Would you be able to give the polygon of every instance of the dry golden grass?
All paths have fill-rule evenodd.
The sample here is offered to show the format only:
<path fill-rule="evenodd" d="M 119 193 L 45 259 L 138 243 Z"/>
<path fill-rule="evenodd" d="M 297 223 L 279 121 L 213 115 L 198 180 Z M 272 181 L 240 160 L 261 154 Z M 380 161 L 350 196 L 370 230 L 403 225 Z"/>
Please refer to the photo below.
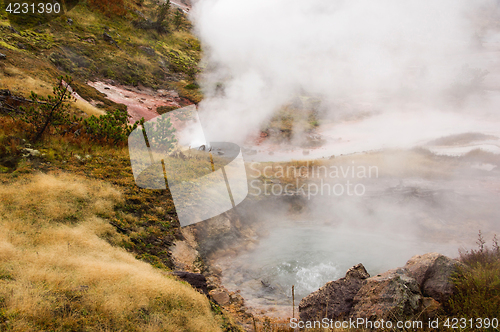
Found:
<path fill-rule="evenodd" d="M 9 89 L 13 93 L 17 94 L 21 94 L 25 96 L 29 96 L 30 92 L 33 91 L 38 94 L 46 95 L 52 92 L 52 85 L 45 82 L 37 78 L 34 78 L 27 74 L 21 69 L 11 66 L 6 65 L 0 72 L 0 77 L 1 87 Z"/>
<path fill-rule="evenodd" d="M 48 83 L 27 74 L 21 69 L 11 66 L 7 66 L 0 71 L 0 88 L 5 88 L 10 90 L 14 94 L 21 95 L 28 99 L 32 91 L 42 96 L 46 96 L 53 93 L 53 83 Z M 88 115 L 96 115 L 96 116 L 104 114 L 104 111 L 83 100 L 78 100 L 71 104 L 71 110 L 78 110 L 82 111 Z"/>
<path fill-rule="evenodd" d="M 21 180 L 9 181 L 0 187 L 0 289 L 0 330 L 15 331 L 219 331 L 218 322 L 212 313 L 207 299 L 187 285 L 172 279 L 148 264 L 137 260 L 130 253 L 109 244 L 120 240 L 120 236 L 103 218 L 113 215 L 113 206 L 122 200 L 121 193 L 106 183 L 61 173 L 54 175 L 31 175 Z"/>
<path fill-rule="evenodd" d="M 90 116 L 91 115 L 99 116 L 105 114 L 105 112 L 101 109 L 94 106 L 88 102 L 80 99 L 77 99 L 73 106 L 77 109 L 84 112 L 85 113 Z"/>

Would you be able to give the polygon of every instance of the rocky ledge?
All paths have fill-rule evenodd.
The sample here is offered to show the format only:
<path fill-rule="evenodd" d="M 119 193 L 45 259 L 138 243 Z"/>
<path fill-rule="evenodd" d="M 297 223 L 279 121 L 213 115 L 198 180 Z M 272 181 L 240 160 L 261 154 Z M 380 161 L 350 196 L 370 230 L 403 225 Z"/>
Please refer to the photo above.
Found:
<path fill-rule="evenodd" d="M 335 320 L 349 318 L 362 318 L 370 320 L 404 318 L 415 317 L 419 315 L 431 318 L 437 315 L 453 293 L 454 289 L 451 277 L 462 264 L 458 261 L 436 253 L 426 253 L 428 254 L 414 256 L 402 267 L 371 277 L 361 263 L 348 270 L 344 278 L 329 282 L 319 289 L 301 300 L 299 306 L 300 318 L 303 322 L 326 318 Z"/>

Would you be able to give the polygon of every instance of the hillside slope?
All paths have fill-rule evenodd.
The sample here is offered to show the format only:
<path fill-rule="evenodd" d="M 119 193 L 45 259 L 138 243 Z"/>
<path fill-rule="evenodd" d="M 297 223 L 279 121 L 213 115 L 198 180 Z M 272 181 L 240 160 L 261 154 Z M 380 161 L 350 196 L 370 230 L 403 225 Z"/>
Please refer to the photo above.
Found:
<path fill-rule="evenodd" d="M 105 219 L 114 215 L 113 206 L 124 198 L 118 189 L 104 182 L 65 173 L 31 175 L 15 180 L 8 180 L 0 188 L 0 227 L 2 231 L 0 237 L 0 330 L 15 331 L 166 331 L 220 331 L 219 324 L 206 298 L 186 284 L 176 281 L 160 270 L 140 261 L 109 242 L 120 241 L 120 236 Z"/>
<path fill-rule="evenodd" d="M 161 5 L 148 0 L 133 2 L 111 1 L 83 1 L 65 15 L 28 29 L 12 25 L 4 11 L 0 11 L 0 53 L 6 56 L 0 58 L 0 104 L 0 117 L 0 331 L 234 331 L 239 330 L 218 306 L 187 284 L 170 275 L 172 265 L 169 249 L 175 239 L 180 238 L 179 225 L 169 191 L 139 189 L 134 183 L 126 142 L 126 134 L 114 139 L 109 136 L 110 122 L 92 119 L 109 132 L 104 134 L 90 131 L 84 120 L 93 114 L 103 119 L 117 109 L 123 114 L 127 106 L 115 103 L 86 83 L 93 80 L 142 88 L 176 90 L 181 97 L 197 102 L 201 97 L 195 78 L 201 53 L 199 42 L 189 31 L 191 27 L 184 14 L 172 7 L 161 15 Z M 44 96 L 50 95 L 60 75 L 72 76 L 71 87 L 83 98 L 67 102 L 71 114 L 79 116 L 63 126 L 50 126 L 40 140 L 32 140 L 33 123 L 26 120 L 26 109 L 35 104 L 33 112 L 40 112 L 42 102 L 31 103 L 21 98 L 29 98 L 31 91 Z M 120 121 L 115 129 L 123 133 L 126 126 Z"/>
<path fill-rule="evenodd" d="M 6 55 L 6 59 L 0 61 L 0 88 L 9 89 L 15 94 L 26 96 L 32 91 L 43 94 L 49 92 L 56 77 L 67 74 L 74 78 L 73 87 L 79 95 L 93 105 L 82 102 L 74 106 L 77 110 L 90 114 L 101 114 L 103 110 L 107 110 L 120 107 L 106 98 L 104 94 L 85 84 L 89 80 L 105 80 L 125 85 L 144 86 L 156 89 L 176 89 L 180 96 L 195 102 L 201 101 L 201 95 L 195 80 L 201 53 L 200 43 L 190 32 L 191 26 L 184 13 L 175 6 L 170 6 L 160 25 L 161 4 L 153 1 L 145 0 L 134 2 L 121 2 L 119 11 L 110 5 L 113 1 L 96 2 L 92 1 L 80 3 L 64 15 L 40 25 L 25 29 L 10 21 L 6 12 L 0 11 L 0 53 Z"/>

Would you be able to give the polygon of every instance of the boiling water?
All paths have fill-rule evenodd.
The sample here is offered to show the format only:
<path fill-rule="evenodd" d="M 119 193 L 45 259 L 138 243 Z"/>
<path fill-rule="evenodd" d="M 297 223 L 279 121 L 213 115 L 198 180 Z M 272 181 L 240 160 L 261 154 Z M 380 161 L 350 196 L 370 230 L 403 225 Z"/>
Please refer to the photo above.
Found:
<path fill-rule="evenodd" d="M 292 284 L 295 288 L 295 306 L 303 298 L 328 282 L 345 276 L 347 269 L 361 262 L 372 276 L 403 265 L 414 255 L 430 252 L 437 252 L 453 257 L 458 257 L 458 247 L 473 248 L 478 229 L 491 233 L 500 231 L 500 226 L 497 221 L 500 192 L 494 188 L 500 187 L 497 178 L 479 176 L 460 181 L 430 181 L 419 179 L 404 181 L 408 186 L 391 187 L 382 179 L 378 179 L 378 187 L 364 197 L 333 201 L 324 197 L 318 198 L 319 202 L 311 201 L 307 203 L 311 208 L 309 215 L 299 218 L 284 218 L 282 214 L 266 215 L 263 210 L 258 230 L 260 234 L 259 241 L 249 250 L 233 255 L 219 257 L 214 263 L 222 269 L 222 284 L 231 291 L 240 291 L 248 307 L 262 311 L 279 316 L 291 316 Z"/>
<path fill-rule="evenodd" d="M 223 284 L 232 291 L 240 290 L 250 307 L 264 307 L 269 305 L 290 306 L 292 301 L 291 286 L 295 285 L 295 298 L 298 303 L 302 298 L 321 287 L 327 282 L 343 277 L 348 268 L 362 262 L 371 275 L 402 265 L 414 254 L 415 248 L 420 248 L 422 253 L 429 251 L 450 252 L 449 246 L 435 243 L 416 243 L 414 239 L 404 234 L 390 234 L 375 231 L 363 232 L 359 230 L 311 223 L 292 222 L 272 229 L 267 237 L 263 237 L 255 249 L 235 257 L 225 257 L 216 262 L 223 270 Z"/>

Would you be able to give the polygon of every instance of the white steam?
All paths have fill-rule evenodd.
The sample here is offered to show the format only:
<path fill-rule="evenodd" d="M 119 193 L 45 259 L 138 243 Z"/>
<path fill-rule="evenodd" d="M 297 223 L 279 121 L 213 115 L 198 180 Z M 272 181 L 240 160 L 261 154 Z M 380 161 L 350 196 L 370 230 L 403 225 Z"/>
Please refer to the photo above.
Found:
<path fill-rule="evenodd" d="M 251 145 L 251 138 L 279 108 L 304 96 L 320 98 L 323 121 L 316 133 L 325 143 L 306 152 L 308 159 L 336 156 L 331 163 L 380 165 L 380 179 L 353 179 L 367 186 L 367 195 L 360 197 L 318 195 L 306 203 L 299 223 L 294 209 L 282 210 L 280 203 L 252 210 L 264 229 L 255 248 L 239 256 L 219 259 L 224 274 L 223 283 L 232 290 L 240 289 L 247 304 L 268 305 L 277 299 L 289 306 L 289 291 L 294 284 L 298 298 L 343 275 L 348 268 L 360 262 L 373 274 L 403 265 L 412 255 L 435 251 L 456 257 L 458 247 L 473 245 L 479 228 L 490 238 L 500 230 L 498 208 L 499 194 L 500 142 L 500 22 L 500 2 L 493 0 L 198 0 L 193 11 L 195 26 L 204 48 L 206 68 L 200 78 L 206 97 L 199 105 L 200 117 L 208 141 L 225 141 Z M 273 161 L 305 158 L 303 149 L 277 149 L 268 141 L 259 144 L 258 153 Z M 440 155 L 463 155 L 471 150 L 481 148 L 492 153 L 477 151 L 460 159 L 437 157 L 422 150 L 410 152 L 350 155 L 371 150 L 409 149 L 418 145 Z M 330 179 L 332 185 L 343 180 Z M 282 205 L 289 208 L 285 198 Z"/>
<path fill-rule="evenodd" d="M 383 111 L 404 109 L 401 104 L 416 103 L 423 109 L 433 107 L 450 110 L 445 94 L 457 81 L 458 74 L 464 65 L 474 66 L 478 35 L 494 41 L 496 34 L 482 28 L 473 17 L 480 8 L 499 8 L 494 0 L 447 0 L 433 1 L 411 0 L 348 0 L 253 0 L 199 0 L 194 7 L 193 16 L 198 35 L 203 43 L 207 68 L 202 78 L 207 98 L 200 105 L 206 133 L 212 141 L 226 140 L 241 143 L 280 107 L 297 95 L 306 94 L 320 97 L 328 113 L 343 112 L 336 105 L 339 101 L 371 103 L 377 109 Z"/>

